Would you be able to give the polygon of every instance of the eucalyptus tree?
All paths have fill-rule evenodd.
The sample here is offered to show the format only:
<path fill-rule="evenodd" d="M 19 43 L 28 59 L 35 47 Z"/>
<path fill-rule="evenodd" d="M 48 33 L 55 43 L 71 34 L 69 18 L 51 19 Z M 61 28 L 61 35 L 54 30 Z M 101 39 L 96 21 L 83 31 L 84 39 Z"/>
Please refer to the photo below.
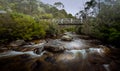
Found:
<path fill-rule="evenodd" d="M 64 7 L 63 3 L 59 2 L 55 2 L 54 5 L 55 7 L 60 8 L 64 8 Z"/>
<path fill-rule="evenodd" d="M 95 7 L 97 3 L 96 0 L 91 0 L 85 3 L 85 6 L 86 4 L 85 10 L 89 10 L 90 8 L 94 8 Z"/>

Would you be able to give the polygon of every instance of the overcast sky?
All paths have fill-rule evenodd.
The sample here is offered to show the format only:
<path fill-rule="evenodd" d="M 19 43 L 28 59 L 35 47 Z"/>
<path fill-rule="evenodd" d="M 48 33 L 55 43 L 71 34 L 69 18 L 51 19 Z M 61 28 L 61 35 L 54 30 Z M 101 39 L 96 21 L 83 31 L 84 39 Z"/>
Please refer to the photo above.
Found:
<path fill-rule="evenodd" d="M 63 3 L 65 7 L 64 7 L 67 12 L 73 14 L 74 15 L 79 11 L 83 9 L 84 7 L 85 2 L 89 0 L 40 0 L 45 3 L 52 4 L 52 5 L 56 2 L 62 2 Z"/>

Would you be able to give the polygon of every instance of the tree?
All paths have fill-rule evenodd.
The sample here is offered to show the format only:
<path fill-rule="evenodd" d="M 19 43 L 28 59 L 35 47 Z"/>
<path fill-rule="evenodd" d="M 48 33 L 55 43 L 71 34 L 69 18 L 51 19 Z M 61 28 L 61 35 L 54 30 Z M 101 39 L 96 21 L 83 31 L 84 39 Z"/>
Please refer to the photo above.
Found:
<path fill-rule="evenodd" d="M 86 4 L 85 10 L 89 10 L 90 8 L 94 8 L 95 7 L 97 3 L 96 0 L 91 0 L 85 3 L 85 6 Z"/>
<path fill-rule="evenodd" d="M 85 27 L 83 27 L 81 28 L 86 30 L 81 31 L 85 34 L 87 34 L 97 38 L 101 40 L 106 43 L 108 43 L 114 46 L 119 47 L 120 41 L 120 19 L 119 21 L 120 17 L 120 10 L 119 12 L 120 6 L 120 0 L 108 1 L 104 0 L 106 1 L 100 1 L 100 9 L 96 11 L 99 12 L 95 15 L 97 16 L 93 16 L 87 15 L 87 21 L 83 22 Z M 87 10 L 91 8 L 90 7 L 92 8 L 92 6 L 91 6 L 93 2 L 87 2 L 88 6 Z M 98 5 L 94 6 L 93 4 L 93 7 L 99 8 L 99 7 Z M 92 1 L 94 0 L 90 0 Z"/>
<path fill-rule="evenodd" d="M 64 7 L 63 3 L 59 2 L 55 2 L 54 5 L 56 7 L 60 8 L 64 8 Z"/>

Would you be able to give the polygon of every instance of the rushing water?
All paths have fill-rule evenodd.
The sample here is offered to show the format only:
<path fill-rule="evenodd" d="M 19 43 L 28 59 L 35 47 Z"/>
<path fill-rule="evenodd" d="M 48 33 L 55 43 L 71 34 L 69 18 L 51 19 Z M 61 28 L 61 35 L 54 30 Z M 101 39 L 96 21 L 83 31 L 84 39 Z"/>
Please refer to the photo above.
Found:
<path fill-rule="evenodd" d="M 74 40 L 71 42 L 65 42 L 65 47 L 68 49 L 79 49 L 83 47 L 84 45 L 84 43 L 79 40 Z"/>
<path fill-rule="evenodd" d="M 66 48 L 64 52 L 58 53 L 54 53 L 46 51 L 42 51 L 40 54 L 36 54 L 32 51 L 23 52 L 10 50 L 2 53 L 0 53 L 0 63 L 5 64 L 1 66 L 0 67 L 0 71 L 21 71 L 22 69 L 26 71 L 58 71 L 118 71 L 120 70 L 116 68 L 118 67 L 113 67 L 117 65 L 113 60 L 106 56 L 104 48 L 97 48 L 98 45 L 95 45 L 94 47 L 90 45 L 86 41 L 88 40 L 79 39 L 81 38 L 76 37 L 76 35 L 73 35 L 69 33 L 69 35 L 73 36 L 74 37 L 73 41 L 68 42 L 62 41 L 59 39 L 55 39 L 51 41 L 50 42 L 56 45 L 62 44 Z M 29 55 L 29 58 L 20 58 L 18 57 L 22 55 L 25 54 Z M 39 45 L 43 45 L 45 43 L 41 43 L 33 46 L 34 47 L 39 47 Z M 22 63 L 24 64 L 22 65 L 24 66 L 20 67 Z M 13 67 L 16 66 L 16 68 Z M 10 68 L 10 70 L 7 69 Z M 28 46 L 30 46 L 32 47 L 31 45 Z M 17 60 L 18 62 L 15 61 Z M 6 65 L 7 64 L 9 65 Z"/>
<path fill-rule="evenodd" d="M 0 53 L 0 57 L 5 57 L 10 56 L 8 57 L 13 56 L 25 54 L 31 55 L 32 59 L 34 57 L 38 57 L 42 56 L 45 52 L 45 51 L 38 55 L 39 54 L 36 54 L 32 51 L 23 52 L 13 51 L 6 51 L 8 52 Z"/>

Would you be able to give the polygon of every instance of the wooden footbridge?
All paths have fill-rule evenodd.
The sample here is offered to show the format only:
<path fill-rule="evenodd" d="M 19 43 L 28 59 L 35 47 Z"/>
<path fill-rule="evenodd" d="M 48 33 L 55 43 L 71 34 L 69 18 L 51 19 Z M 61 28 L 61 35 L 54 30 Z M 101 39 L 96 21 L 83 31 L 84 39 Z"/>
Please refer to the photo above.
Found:
<path fill-rule="evenodd" d="M 81 20 L 80 19 L 68 18 L 64 18 L 60 19 L 41 19 L 38 21 L 45 21 L 54 23 L 60 25 L 82 25 Z"/>

